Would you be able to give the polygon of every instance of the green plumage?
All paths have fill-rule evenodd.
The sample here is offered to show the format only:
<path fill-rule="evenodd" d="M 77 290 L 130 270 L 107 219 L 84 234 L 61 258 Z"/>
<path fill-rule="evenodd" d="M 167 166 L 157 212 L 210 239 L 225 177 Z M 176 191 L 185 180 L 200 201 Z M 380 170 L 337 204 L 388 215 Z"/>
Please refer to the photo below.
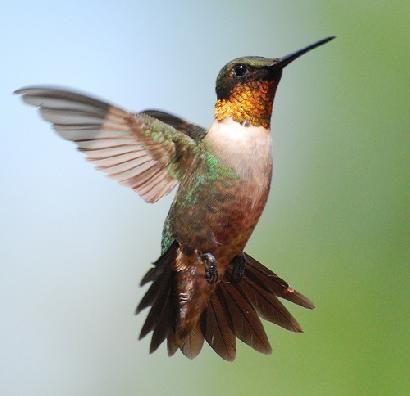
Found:
<path fill-rule="evenodd" d="M 191 161 L 189 169 L 185 169 L 184 173 L 180 179 L 180 186 L 173 204 L 165 221 L 162 237 L 161 246 L 163 252 L 171 245 L 175 238 L 175 234 L 173 228 L 176 218 L 176 213 L 190 213 L 195 218 L 196 211 L 199 219 L 203 211 L 213 211 L 212 202 L 224 199 L 225 195 L 222 187 L 228 190 L 233 180 L 239 179 L 239 175 L 230 167 L 226 165 L 223 161 L 210 151 L 207 145 L 204 141 L 198 141 L 193 150 L 194 156 Z"/>

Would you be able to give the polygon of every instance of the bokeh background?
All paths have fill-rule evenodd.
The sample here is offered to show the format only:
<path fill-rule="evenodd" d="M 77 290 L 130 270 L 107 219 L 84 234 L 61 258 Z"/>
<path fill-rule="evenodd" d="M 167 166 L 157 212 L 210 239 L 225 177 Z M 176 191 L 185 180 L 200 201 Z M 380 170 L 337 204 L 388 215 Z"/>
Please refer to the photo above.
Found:
<path fill-rule="evenodd" d="M 205 2 L 161 1 L 44 1 L 3 3 L 0 18 L 1 191 L 0 272 L 0 395 L 13 395 L 345 395 L 410 395 L 409 180 L 409 73 L 410 49 L 409 8 L 405 1 L 209 1 Z M 96 172 L 69 143 L 58 139 L 32 109 L 22 105 L 11 91 L 28 84 L 57 84 L 84 90 L 136 110 L 151 107 L 166 109 L 208 127 L 213 117 L 214 79 L 221 66 L 232 58 L 244 55 L 279 56 L 332 33 L 338 39 L 295 62 L 285 72 L 277 94 L 273 116 L 274 174 L 270 198 L 263 217 L 246 250 L 314 300 L 318 309 L 309 312 L 295 306 L 289 307 L 303 325 L 305 333 L 297 336 L 267 323 L 266 328 L 274 351 L 271 356 L 260 355 L 239 342 L 236 362 L 226 364 L 205 345 L 203 353 L 192 362 L 179 355 L 169 360 L 164 346 L 155 355 L 148 355 L 149 340 L 136 341 L 145 315 L 133 316 L 133 310 L 144 291 L 137 286 L 140 277 L 159 254 L 160 229 L 173 195 L 151 207 L 133 193 Z"/>

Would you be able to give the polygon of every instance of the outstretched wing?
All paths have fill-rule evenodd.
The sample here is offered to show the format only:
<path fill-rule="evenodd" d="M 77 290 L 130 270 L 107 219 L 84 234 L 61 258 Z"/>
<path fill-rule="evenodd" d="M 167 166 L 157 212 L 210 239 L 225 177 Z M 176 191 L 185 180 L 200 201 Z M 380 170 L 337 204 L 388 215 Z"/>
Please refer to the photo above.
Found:
<path fill-rule="evenodd" d="M 133 189 L 148 202 L 154 202 L 171 191 L 177 184 L 193 157 L 193 149 L 196 143 L 188 134 L 179 131 L 174 127 L 147 113 L 132 113 L 114 105 L 77 92 L 63 89 L 37 86 L 19 89 L 15 93 L 21 95 L 24 102 L 38 107 L 43 118 L 52 123 L 55 130 L 62 138 L 72 141 L 77 145 L 78 149 L 86 154 L 87 159 L 93 162 L 98 169 L 104 171 L 108 176 Z"/>

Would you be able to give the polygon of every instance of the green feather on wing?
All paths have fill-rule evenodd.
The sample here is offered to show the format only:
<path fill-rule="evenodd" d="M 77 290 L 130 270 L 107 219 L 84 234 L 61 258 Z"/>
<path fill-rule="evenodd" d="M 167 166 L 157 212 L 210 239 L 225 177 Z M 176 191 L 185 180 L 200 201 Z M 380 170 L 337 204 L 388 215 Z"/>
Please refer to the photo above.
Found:
<path fill-rule="evenodd" d="M 178 184 L 194 157 L 197 141 L 185 130 L 188 123 L 175 116 L 159 111 L 149 111 L 138 113 L 129 112 L 117 106 L 84 94 L 64 89 L 38 86 L 23 88 L 14 92 L 21 95 L 24 102 L 38 107 L 43 118 L 52 123 L 56 133 L 63 138 L 74 142 L 80 151 L 84 152 L 88 160 L 110 177 L 133 189 L 148 202 L 155 202 L 168 193 Z M 204 130 L 200 127 L 194 126 L 195 131 Z"/>

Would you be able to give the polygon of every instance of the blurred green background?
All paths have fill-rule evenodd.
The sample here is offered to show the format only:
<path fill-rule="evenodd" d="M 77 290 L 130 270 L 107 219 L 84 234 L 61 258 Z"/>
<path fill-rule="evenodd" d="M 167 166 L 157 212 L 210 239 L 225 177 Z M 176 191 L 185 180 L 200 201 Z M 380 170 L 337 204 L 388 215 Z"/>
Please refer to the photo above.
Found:
<path fill-rule="evenodd" d="M 3 225 L 0 237 L 0 294 L 1 324 L 0 395 L 11 395 L 406 395 L 410 394 L 409 187 L 409 115 L 410 49 L 409 6 L 403 1 L 267 1 L 142 2 L 120 1 L 80 2 L 35 1 L 3 4 L 0 21 L 2 137 L 0 214 Z M 148 353 L 148 340 L 136 341 L 145 315 L 133 316 L 134 307 L 144 291 L 137 287 L 139 279 L 159 253 L 160 232 L 172 195 L 153 206 L 94 171 L 68 143 L 58 139 L 32 109 L 23 106 L 10 92 L 23 85 L 44 83 L 65 85 L 97 94 L 131 109 L 161 107 L 208 127 L 212 120 L 215 75 L 230 58 L 246 55 L 279 56 L 332 33 L 338 39 L 300 59 L 285 70 L 276 99 L 272 122 L 274 146 L 274 175 L 270 198 L 261 221 L 246 250 L 312 299 L 318 307 L 313 312 L 290 306 L 306 333 L 294 335 L 270 324 L 265 324 L 274 351 L 271 356 L 260 355 L 239 342 L 236 362 L 226 364 L 208 347 L 192 362 L 179 355 L 169 360 L 164 347 L 151 357 Z"/>

